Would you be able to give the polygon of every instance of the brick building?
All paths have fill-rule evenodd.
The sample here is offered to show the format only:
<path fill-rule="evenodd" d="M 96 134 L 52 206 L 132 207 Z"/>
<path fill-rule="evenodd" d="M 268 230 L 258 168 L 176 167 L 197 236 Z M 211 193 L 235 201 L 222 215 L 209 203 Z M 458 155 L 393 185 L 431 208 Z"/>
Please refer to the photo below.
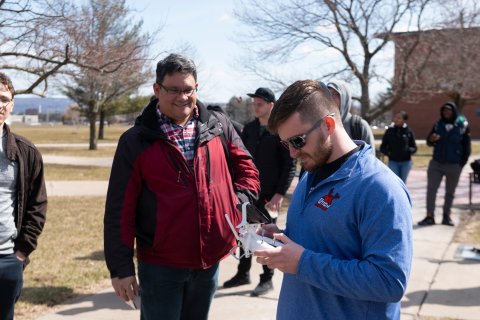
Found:
<path fill-rule="evenodd" d="M 461 113 L 466 116 L 470 125 L 472 138 L 480 139 L 480 50 L 480 28 L 467 28 L 465 29 L 446 29 L 415 32 L 396 33 L 391 37 L 395 44 L 395 65 L 394 90 L 400 90 L 404 79 L 409 93 L 393 107 L 392 113 L 404 110 L 409 114 L 409 124 L 418 139 L 425 138 L 435 122 L 440 116 L 440 106 L 447 101 L 454 101 L 461 106 Z"/>

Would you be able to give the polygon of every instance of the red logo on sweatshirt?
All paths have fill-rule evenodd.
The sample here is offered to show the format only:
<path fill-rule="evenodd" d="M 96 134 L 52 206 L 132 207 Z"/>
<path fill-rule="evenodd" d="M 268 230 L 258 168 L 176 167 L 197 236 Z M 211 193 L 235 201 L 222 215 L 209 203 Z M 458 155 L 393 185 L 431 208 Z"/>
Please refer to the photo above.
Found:
<path fill-rule="evenodd" d="M 328 194 L 322 197 L 315 205 L 325 211 L 329 209 L 334 199 L 339 199 L 340 197 L 338 193 L 337 192 L 334 196 L 333 194 L 334 188 L 332 188 L 328 193 Z"/>

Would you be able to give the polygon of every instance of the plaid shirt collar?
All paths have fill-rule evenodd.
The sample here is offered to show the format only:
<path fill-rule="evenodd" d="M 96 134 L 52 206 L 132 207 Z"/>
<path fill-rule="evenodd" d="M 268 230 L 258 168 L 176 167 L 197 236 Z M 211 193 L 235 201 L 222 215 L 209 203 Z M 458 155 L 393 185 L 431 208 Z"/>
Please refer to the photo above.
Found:
<path fill-rule="evenodd" d="M 176 144 L 186 159 L 189 165 L 193 166 L 194 151 L 196 136 L 197 138 L 197 122 L 199 115 L 198 108 L 195 108 L 193 116 L 183 127 L 175 123 L 167 116 L 161 113 L 157 105 L 157 111 L 159 115 L 159 126 L 162 131 L 166 134 L 169 140 Z"/>

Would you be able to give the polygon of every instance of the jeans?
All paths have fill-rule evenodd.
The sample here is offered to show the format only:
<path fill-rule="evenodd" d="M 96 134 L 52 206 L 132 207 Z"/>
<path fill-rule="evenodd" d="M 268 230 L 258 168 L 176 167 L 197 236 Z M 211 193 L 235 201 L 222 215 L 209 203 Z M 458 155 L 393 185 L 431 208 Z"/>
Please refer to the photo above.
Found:
<path fill-rule="evenodd" d="M 159 319 L 170 320 L 207 320 L 210 306 L 218 284 L 218 275 L 219 265 L 218 263 L 206 270 L 166 267 L 154 265 L 139 261 L 138 266 L 138 274 L 140 286 L 141 308 L 141 320 L 155 320 Z"/>
<path fill-rule="evenodd" d="M 406 183 L 407 177 L 412 167 L 412 162 L 411 160 L 407 161 L 399 161 L 401 162 L 389 160 L 388 163 L 388 167 L 399 177 L 400 177 L 403 182 Z"/>
<path fill-rule="evenodd" d="M 12 320 L 14 316 L 14 305 L 20 296 L 23 283 L 23 262 L 18 259 L 15 254 L 9 254 L 5 255 L 0 255 L 0 319 L 5 320 Z"/>

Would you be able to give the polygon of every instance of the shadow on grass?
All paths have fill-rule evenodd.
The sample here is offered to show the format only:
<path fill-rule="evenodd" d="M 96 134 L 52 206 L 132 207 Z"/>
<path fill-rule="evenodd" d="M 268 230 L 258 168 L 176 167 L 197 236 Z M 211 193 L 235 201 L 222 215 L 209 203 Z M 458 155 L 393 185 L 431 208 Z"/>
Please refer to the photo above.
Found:
<path fill-rule="evenodd" d="M 21 294 L 20 301 L 24 301 L 24 302 L 37 305 L 44 304 L 50 306 L 52 306 L 62 302 L 75 296 L 72 288 L 64 287 L 43 286 L 41 287 L 24 287 Z"/>
<path fill-rule="evenodd" d="M 57 311 L 56 314 L 63 315 L 74 315 L 92 312 L 103 309 L 133 311 L 128 305 L 121 300 L 112 292 L 100 292 L 96 294 L 74 294 L 72 288 L 60 287 L 44 286 L 46 287 L 27 287 L 23 289 L 20 300 L 26 303 L 37 305 L 46 305 L 49 307 L 61 305 L 63 310 Z"/>
<path fill-rule="evenodd" d="M 99 261 L 103 261 L 105 260 L 104 255 L 104 251 L 102 250 L 97 250 L 99 251 L 95 251 L 86 256 L 74 258 L 77 260 L 88 260 Z"/>

